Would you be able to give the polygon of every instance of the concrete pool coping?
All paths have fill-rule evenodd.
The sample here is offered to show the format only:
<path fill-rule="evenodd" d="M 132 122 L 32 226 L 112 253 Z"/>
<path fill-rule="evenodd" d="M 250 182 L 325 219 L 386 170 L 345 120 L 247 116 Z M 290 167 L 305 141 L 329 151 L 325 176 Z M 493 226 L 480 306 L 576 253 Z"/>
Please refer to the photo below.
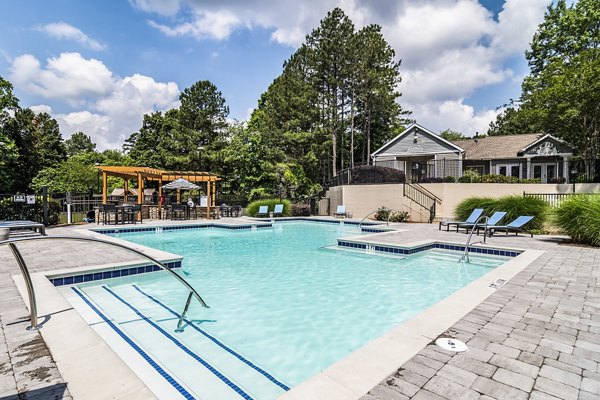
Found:
<path fill-rule="evenodd" d="M 422 349 L 495 291 L 488 285 L 498 279 L 509 280 L 544 252 L 540 250 L 525 250 L 511 247 L 507 249 L 522 251 L 520 255 L 510 260 L 404 323 L 381 336 L 279 397 L 285 399 L 327 398 L 332 399 L 358 399 Z M 48 324 L 41 331 L 74 397 L 94 398 L 154 398 L 150 391 L 121 359 L 71 306 L 46 277 L 57 275 L 60 271 L 46 271 L 33 275 L 35 288 L 41 288 L 44 299 L 54 299 L 41 305 L 39 315 L 51 315 L 52 324 Z M 385 232 L 353 237 L 366 242 L 390 245 L 390 242 L 381 242 L 377 240 L 391 232 Z M 104 380 L 98 378 L 97 369 L 101 369 L 111 376 L 116 373 L 124 379 Z M 13 276 L 23 298 L 27 298 L 21 276 Z M 422 240 L 401 244 L 405 247 L 445 241 Z M 96 365 L 90 370 L 81 367 L 81 359 L 96 361 Z M 82 271 L 110 267 L 114 264 L 81 268 Z M 109 239 L 106 235 L 87 230 L 88 235 Z M 149 253 L 160 251 L 135 244 Z M 77 336 L 76 341 L 64 340 L 67 333 L 69 337 Z M 162 251 L 162 256 L 179 257 Z M 131 244 L 118 238 L 109 237 L 113 240 Z M 99 385 L 103 388 L 97 391 L 93 389 Z M 452 244 L 461 245 L 455 241 L 447 241 Z M 507 248 L 500 246 L 488 246 L 492 248 Z M 67 271 L 72 274 L 74 268 Z"/>

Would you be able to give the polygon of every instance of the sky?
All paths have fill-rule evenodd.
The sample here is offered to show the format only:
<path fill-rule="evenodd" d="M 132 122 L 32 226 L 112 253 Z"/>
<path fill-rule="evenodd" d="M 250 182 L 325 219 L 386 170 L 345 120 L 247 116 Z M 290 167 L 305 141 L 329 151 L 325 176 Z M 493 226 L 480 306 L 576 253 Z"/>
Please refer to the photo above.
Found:
<path fill-rule="evenodd" d="M 500 111 L 499 107 L 520 95 L 520 84 L 529 71 L 524 53 L 543 17 L 550 0 L 197 0 L 114 0 L 92 1 L 70 0 L 3 0 L 0 21 L 0 75 L 11 82 L 22 107 L 48 112 L 58 121 L 64 138 L 79 130 L 91 136 L 100 150 L 121 147 L 125 139 L 140 128 L 144 114 L 177 107 L 179 93 L 199 80 L 210 80 L 222 93 L 230 109 L 229 119 L 247 120 L 261 95 L 282 71 L 282 65 L 333 7 L 341 7 L 358 29 L 372 23 L 381 25 L 384 36 L 402 62 L 399 102 L 420 125 L 437 132 L 450 128 L 470 136 L 485 131 Z"/>

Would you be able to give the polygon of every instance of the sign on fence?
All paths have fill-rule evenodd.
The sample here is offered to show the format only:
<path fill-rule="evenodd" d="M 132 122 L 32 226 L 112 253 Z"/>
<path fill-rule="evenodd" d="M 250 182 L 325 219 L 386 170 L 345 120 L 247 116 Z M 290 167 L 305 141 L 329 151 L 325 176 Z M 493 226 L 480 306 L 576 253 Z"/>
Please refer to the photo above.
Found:
<path fill-rule="evenodd" d="M 35 195 L 27 195 L 26 198 L 26 202 L 28 205 L 32 205 L 35 204 Z"/>
<path fill-rule="evenodd" d="M 25 201 L 26 200 L 24 195 L 14 195 L 14 203 L 24 203 Z"/>

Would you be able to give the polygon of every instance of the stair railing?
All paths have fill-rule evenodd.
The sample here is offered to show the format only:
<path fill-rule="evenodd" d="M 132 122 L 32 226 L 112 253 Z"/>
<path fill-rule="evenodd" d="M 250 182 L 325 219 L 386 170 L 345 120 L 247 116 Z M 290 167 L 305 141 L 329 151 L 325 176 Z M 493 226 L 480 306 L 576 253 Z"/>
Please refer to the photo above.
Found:
<path fill-rule="evenodd" d="M 441 201 L 439 198 L 427 190 L 419 186 L 404 182 L 403 187 L 403 196 L 408 198 L 429 211 L 429 217 L 428 222 L 432 223 L 435 218 L 436 212 L 436 203 Z"/>
<path fill-rule="evenodd" d="M 181 276 L 156 259 L 147 255 L 140 251 L 119 243 L 88 237 L 60 236 L 42 236 L 38 237 L 30 237 L 16 238 L 0 241 L 0 246 L 4 245 L 8 245 L 12 252 L 23 275 L 25 282 L 28 294 L 31 326 L 27 328 L 29 330 L 42 328 L 38 325 L 37 306 L 35 291 L 32 282 L 30 273 L 25 261 L 15 243 L 22 242 L 44 240 L 68 240 L 86 242 L 100 243 L 123 249 L 129 252 L 134 253 L 151 262 L 155 265 L 166 271 L 188 289 L 189 292 L 184 309 L 178 322 L 176 331 L 181 333 L 183 323 L 193 297 L 205 308 L 209 308 L 198 292 Z"/>

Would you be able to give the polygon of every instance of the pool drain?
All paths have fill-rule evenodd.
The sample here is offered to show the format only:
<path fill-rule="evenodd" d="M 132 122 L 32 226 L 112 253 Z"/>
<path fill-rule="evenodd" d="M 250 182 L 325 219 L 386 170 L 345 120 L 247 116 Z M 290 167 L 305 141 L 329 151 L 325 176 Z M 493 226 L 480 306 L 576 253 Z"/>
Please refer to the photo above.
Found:
<path fill-rule="evenodd" d="M 451 338 L 440 338 L 435 341 L 436 345 L 445 350 L 450 351 L 459 352 L 463 352 L 468 351 L 467 345 L 462 341 Z"/>

